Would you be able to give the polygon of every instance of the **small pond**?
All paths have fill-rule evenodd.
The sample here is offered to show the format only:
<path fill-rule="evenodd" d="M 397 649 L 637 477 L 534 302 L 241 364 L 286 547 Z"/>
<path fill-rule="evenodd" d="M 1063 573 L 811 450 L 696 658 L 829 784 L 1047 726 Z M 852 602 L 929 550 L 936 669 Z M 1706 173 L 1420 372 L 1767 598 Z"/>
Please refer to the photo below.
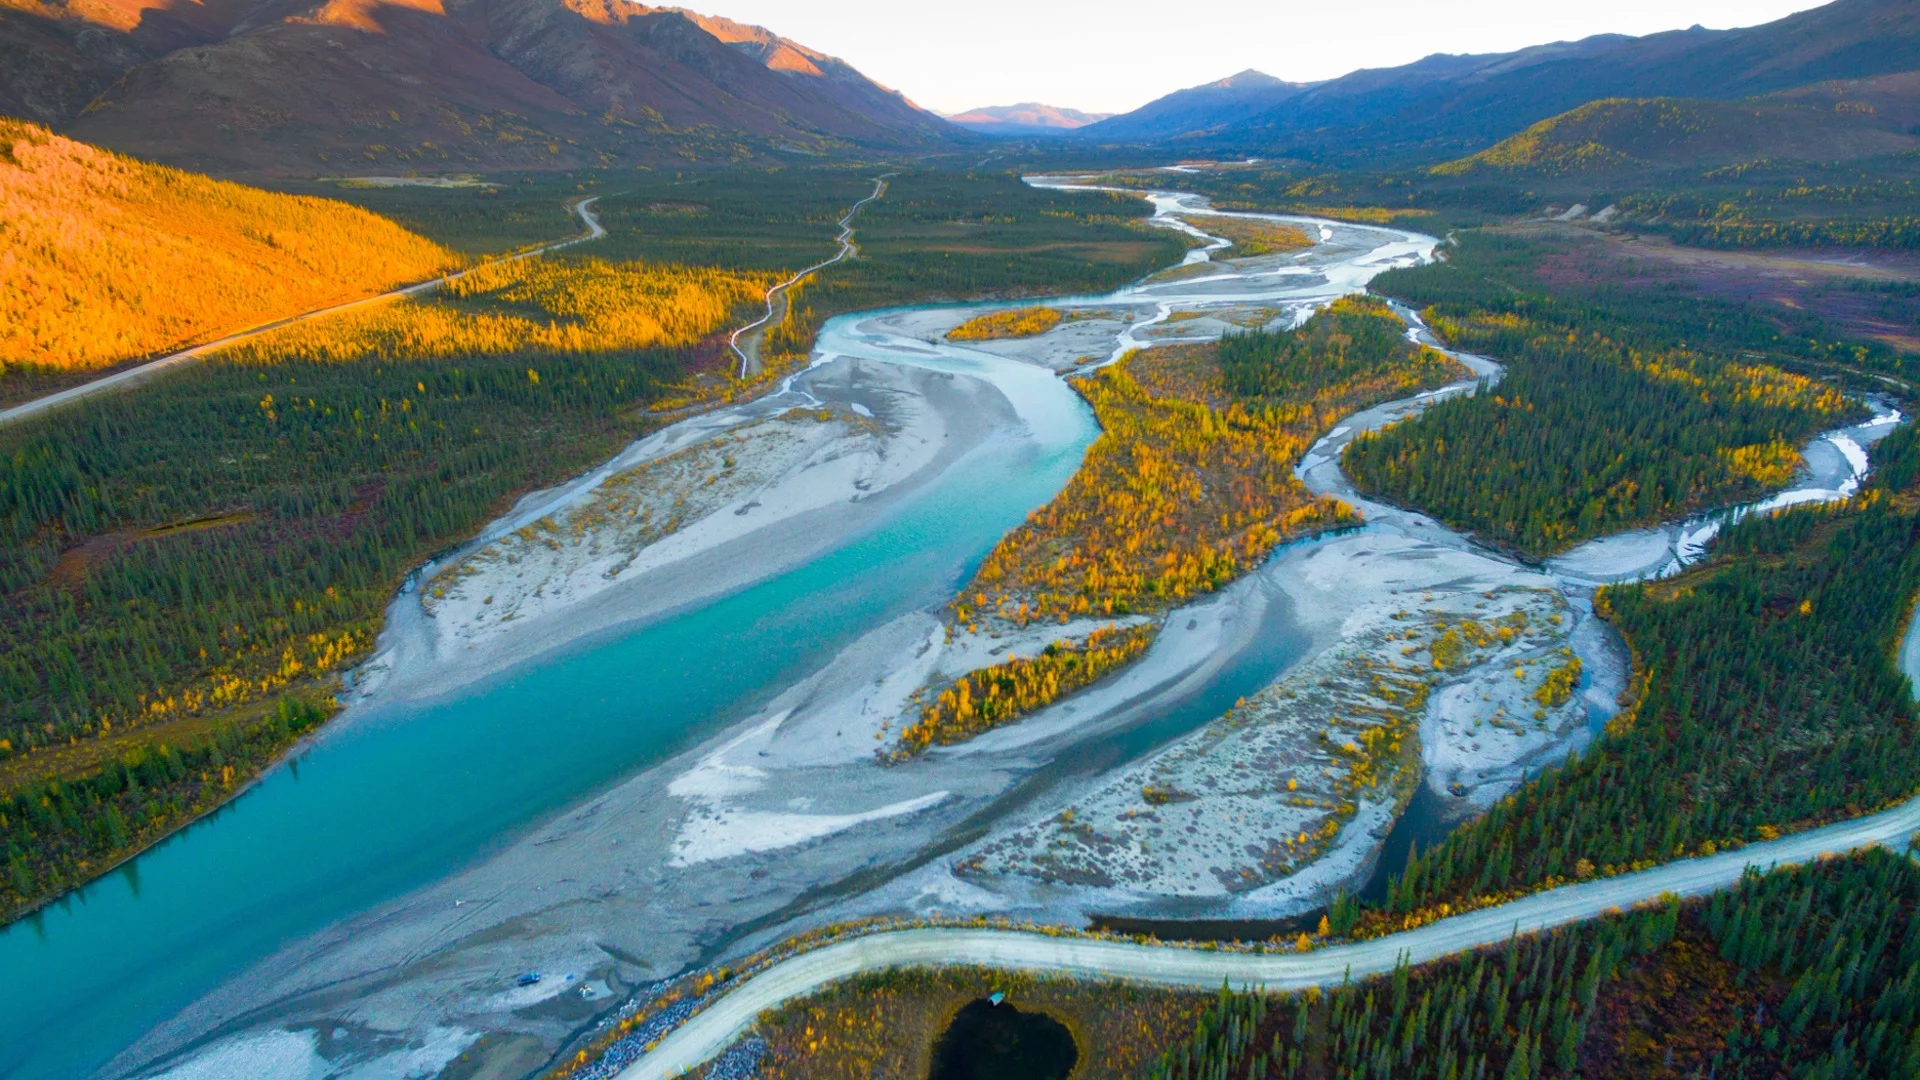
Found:
<path fill-rule="evenodd" d="M 930 1080 L 1066 1080 L 1077 1062 L 1079 1051 L 1071 1032 L 1061 1023 L 1041 1012 L 1024 1012 L 1005 1000 L 996 1005 L 987 999 L 977 999 L 960 1010 L 934 1047 Z"/>

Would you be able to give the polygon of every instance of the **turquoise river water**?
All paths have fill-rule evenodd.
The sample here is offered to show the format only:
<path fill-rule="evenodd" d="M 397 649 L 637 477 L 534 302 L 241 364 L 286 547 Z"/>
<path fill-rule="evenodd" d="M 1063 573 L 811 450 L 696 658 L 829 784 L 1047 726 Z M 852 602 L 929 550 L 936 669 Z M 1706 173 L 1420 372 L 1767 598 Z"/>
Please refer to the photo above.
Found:
<path fill-rule="evenodd" d="M 94 1071 L 156 1024 L 288 943 L 475 862 L 550 813 L 701 740 L 821 663 L 863 632 L 895 615 L 941 603 L 998 538 L 1064 486 L 1098 429 L 1082 404 L 1078 437 L 1037 451 L 1031 442 L 999 438 L 907 499 L 853 540 L 805 565 L 704 606 L 538 660 L 444 701 L 377 711 L 344 721 L 231 805 L 49 909 L 0 932 L 0 1076 L 17 1080 L 70 1080 Z"/>

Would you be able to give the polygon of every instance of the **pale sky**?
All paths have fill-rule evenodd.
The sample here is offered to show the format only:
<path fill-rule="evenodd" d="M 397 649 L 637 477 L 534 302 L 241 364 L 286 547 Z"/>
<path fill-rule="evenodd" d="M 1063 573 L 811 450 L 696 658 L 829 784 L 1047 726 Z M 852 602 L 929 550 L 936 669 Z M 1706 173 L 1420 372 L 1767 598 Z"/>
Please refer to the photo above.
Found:
<path fill-rule="evenodd" d="M 842 57 L 878 81 L 904 92 L 923 106 L 945 112 L 1031 101 L 1095 111 L 1127 111 L 1173 90 L 1221 78 L 1251 67 L 1291 81 L 1325 79 L 1364 67 L 1396 66 L 1435 52 L 1496 52 L 1605 32 L 1643 34 L 1700 24 L 1715 28 L 1755 25 L 1820 5 L 1820 0 L 1155 0 L 1135 0 L 694 0 L 686 6 L 765 27 L 815 49 Z"/>

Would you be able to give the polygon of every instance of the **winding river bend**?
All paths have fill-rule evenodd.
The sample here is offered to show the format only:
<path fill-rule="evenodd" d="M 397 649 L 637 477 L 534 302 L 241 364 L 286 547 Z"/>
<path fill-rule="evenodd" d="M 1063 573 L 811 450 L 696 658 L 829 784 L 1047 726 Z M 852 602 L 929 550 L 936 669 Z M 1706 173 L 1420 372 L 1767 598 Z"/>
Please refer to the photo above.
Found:
<path fill-rule="evenodd" d="M 1281 326 L 1389 268 L 1431 258 L 1434 239 L 1398 231 L 1312 220 L 1321 242 L 1308 253 L 1212 264 L 1210 242 L 1181 269 L 1105 296 L 1051 301 L 1082 316 L 1041 341 L 960 349 L 939 335 L 982 307 L 904 309 L 840 317 L 823 329 L 814 365 L 774 396 L 657 434 L 582 481 L 539 496 L 399 598 L 352 707 L 307 750 L 226 809 L 57 906 L 0 934 L 0 1074 L 29 1078 L 160 1073 L 179 1077 L 429 1075 L 465 1050 L 529 1072 L 578 1031 L 656 978 L 799 927 L 867 910 L 963 910 L 983 897 L 947 875 L 948 862 L 1185 737 L 1327 644 L 1329 630 L 1301 582 L 1348 571 L 1332 587 L 1365 594 L 1442 549 L 1492 564 L 1490 557 L 1421 516 L 1370 506 L 1372 540 L 1303 544 L 1172 621 L 1142 664 L 1099 688 L 962 749 L 894 770 L 873 765 L 874 725 L 942 656 L 936 610 L 998 537 L 1060 489 L 1097 433 L 1089 411 L 1058 376 L 1158 341 L 1207 339 L 1253 318 Z M 750 479 L 700 523 L 616 557 L 583 549 L 576 561 L 513 546 L 521 530 L 620 494 L 621 477 L 687 460 L 719 435 L 740 440 Z M 994 894 L 991 904 L 1066 918 L 1125 899 L 1046 884 Z M 1378 807 L 1352 826 L 1326 881 L 1364 876 L 1396 808 Z M 1302 463 L 1310 484 L 1337 488 L 1336 448 L 1366 420 L 1358 418 Z M 1204 199 L 1156 192 L 1162 223 L 1204 233 Z M 1225 912 L 1278 911 L 1307 897 L 1278 891 L 1201 901 Z"/>

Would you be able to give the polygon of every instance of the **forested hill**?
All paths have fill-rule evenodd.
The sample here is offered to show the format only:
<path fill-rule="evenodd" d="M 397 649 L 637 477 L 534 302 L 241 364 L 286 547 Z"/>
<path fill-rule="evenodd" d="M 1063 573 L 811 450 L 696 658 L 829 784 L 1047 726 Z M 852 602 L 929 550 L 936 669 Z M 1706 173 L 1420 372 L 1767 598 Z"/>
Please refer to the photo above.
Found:
<path fill-rule="evenodd" d="M 1868 93 L 1880 100 L 1870 104 L 1857 82 L 1808 88 L 1793 93 L 1738 101 L 1671 98 L 1613 98 L 1597 101 L 1539 123 L 1475 155 L 1434 167 L 1435 175 L 1518 174 L 1531 178 L 1586 174 L 1595 178 L 1621 178 L 1667 167 L 1711 168 L 1776 158 L 1809 161 L 1848 160 L 1907 152 L 1920 147 L 1912 121 L 1920 110 L 1920 88 L 1908 77 L 1891 77 Z"/>
<path fill-rule="evenodd" d="M 0 266 L 0 400 L 20 395 L 35 378 L 102 368 L 207 340 L 253 325 L 421 280 L 461 261 L 454 253 L 373 213 L 337 201 L 269 192 L 141 162 L 52 134 L 44 128 L 0 117 L 0 236 L 7 238 Z"/>

